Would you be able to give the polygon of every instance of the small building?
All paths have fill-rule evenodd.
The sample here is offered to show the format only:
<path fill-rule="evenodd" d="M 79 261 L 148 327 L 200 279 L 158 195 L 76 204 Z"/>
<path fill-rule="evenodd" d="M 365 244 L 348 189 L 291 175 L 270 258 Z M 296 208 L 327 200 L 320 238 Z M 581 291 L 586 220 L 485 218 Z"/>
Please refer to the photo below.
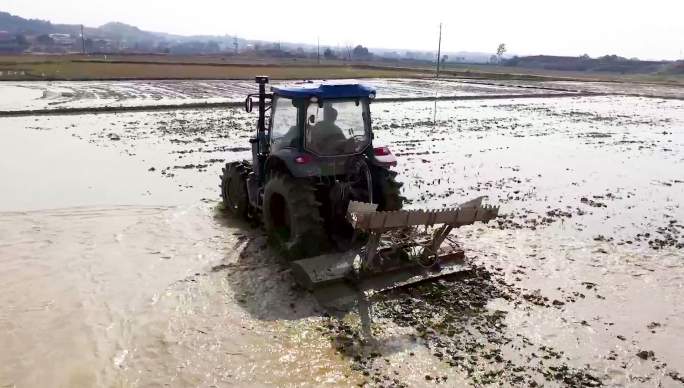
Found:
<path fill-rule="evenodd" d="M 109 53 L 114 52 L 118 50 L 118 44 L 112 40 L 106 39 L 96 39 L 91 41 L 91 46 L 87 48 L 88 52 L 101 53 Z"/>
<path fill-rule="evenodd" d="M 68 34 L 54 33 L 49 35 L 50 37 L 54 42 L 54 44 L 58 46 L 71 47 L 75 44 L 75 39 L 70 35 Z"/>

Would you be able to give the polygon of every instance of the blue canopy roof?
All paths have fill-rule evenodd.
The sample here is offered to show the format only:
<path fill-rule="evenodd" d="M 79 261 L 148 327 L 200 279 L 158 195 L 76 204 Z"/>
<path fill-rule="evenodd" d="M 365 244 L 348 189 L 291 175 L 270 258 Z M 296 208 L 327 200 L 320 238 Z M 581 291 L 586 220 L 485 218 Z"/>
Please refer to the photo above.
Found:
<path fill-rule="evenodd" d="M 298 99 L 316 97 L 322 100 L 329 99 L 352 98 L 363 98 L 372 95 L 374 96 L 376 92 L 375 88 L 369 86 L 356 83 L 328 83 L 314 84 L 312 83 L 293 86 L 272 87 L 273 94 L 292 99 Z"/>

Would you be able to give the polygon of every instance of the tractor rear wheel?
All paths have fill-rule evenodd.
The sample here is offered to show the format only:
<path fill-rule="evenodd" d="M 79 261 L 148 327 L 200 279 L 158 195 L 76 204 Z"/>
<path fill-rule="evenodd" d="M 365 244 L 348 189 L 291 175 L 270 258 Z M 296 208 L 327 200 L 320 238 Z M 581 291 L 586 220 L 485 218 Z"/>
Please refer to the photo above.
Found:
<path fill-rule="evenodd" d="M 264 194 L 263 215 L 265 228 L 270 240 L 281 253 L 291 260 L 318 255 L 327 249 L 329 244 L 324 229 L 324 222 L 319 209 L 321 205 L 315 198 L 315 188 L 307 180 L 297 179 L 282 173 L 274 173 L 269 178 L 265 186 Z"/>
<path fill-rule="evenodd" d="M 403 185 L 404 184 L 396 181 L 397 172 L 382 168 L 379 168 L 374 171 L 373 177 L 374 193 L 374 202 L 378 204 L 378 210 L 383 211 L 390 211 L 399 210 L 403 208 L 404 197 L 400 195 L 400 190 Z"/>
<path fill-rule="evenodd" d="M 247 168 L 243 163 L 239 162 L 227 163 L 222 170 L 221 181 L 221 194 L 225 208 L 229 210 L 234 215 L 243 218 L 247 218 L 249 209 L 249 202 L 246 184 Z"/>

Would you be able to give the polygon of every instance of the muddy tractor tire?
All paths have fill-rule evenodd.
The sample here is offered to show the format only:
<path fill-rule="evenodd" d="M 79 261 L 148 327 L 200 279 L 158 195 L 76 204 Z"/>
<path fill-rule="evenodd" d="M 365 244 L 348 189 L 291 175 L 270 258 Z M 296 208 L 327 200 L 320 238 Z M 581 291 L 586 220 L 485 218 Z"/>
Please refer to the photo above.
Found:
<path fill-rule="evenodd" d="M 405 198 L 400 194 L 400 190 L 403 185 L 404 184 L 396 181 L 397 172 L 380 168 L 375 170 L 373 175 L 374 197 L 374 202 L 378 204 L 378 211 L 392 211 L 402 209 L 404 200 Z"/>
<path fill-rule="evenodd" d="M 222 170 L 221 181 L 221 194 L 224 206 L 230 213 L 238 217 L 247 219 L 249 211 L 249 202 L 246 183 L 246 179 L 248 172 L 248 167 L 240 162 L 227 163 Z"/>
<path fill-rule="evenodd" d="M 308 181 L 294 178 L 283 173 L 275 173 L 269 177 L 265 187 L 264 196 L 263 217 L 264 225 L 270 241 L 278 251 L 287 258 L 292 260 L 319 255 L 329 248 L 329 243 L 324 227 L 324 221 L 320 214 L 320 204 L 315 198 L 315 189 Z"/>

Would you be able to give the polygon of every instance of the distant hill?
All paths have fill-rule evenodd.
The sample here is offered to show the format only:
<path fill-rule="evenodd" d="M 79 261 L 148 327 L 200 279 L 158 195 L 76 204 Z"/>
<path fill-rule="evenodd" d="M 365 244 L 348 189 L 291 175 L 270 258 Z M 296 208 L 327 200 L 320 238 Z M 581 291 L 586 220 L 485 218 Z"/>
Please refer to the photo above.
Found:
<path fill-rule="evenodd" d="M 98 27 L 85 27 L 86 34 L 101 36 L 113 39 L 130 40 L 140 40 L 159 39 L 183 41 L 199 40 L 203 41 L 212 40 L 224 40 L 231 39 L 231 44 L 234 37 L 226 35 L 222 36 L 199 35 L 195 36 L 185 36 L 177 35 L 161 32 L 156 32 L 146 31 L 134 26 L 119 22 L 110 22 Z M 24 34 L 28 35 L 58 33 L 66 33 L 79 34 L 81 25 L 61 24 L 54 24 L 49 21 L 34 19 L 28 19 L 13 15 L 9 13 L 0 11 L 0 31 L 6 31 L 12 34 Z M 242 43 L 247 41 L 243 39 L 238 40 Z"/>
<path fill-rule="evenodd" d="M 113 39 L 129 41 L 148 40 L 158 39 L 160 35 L 142 30 L 137 27 L 118 22 L 111 22 L 94 29 L 100 34 Z"/>
<path fill-rule="evenodd" d="M 80 34 L 81 25 L 58 24 L 54 24 L 49 21 L 34 19 L 27 19 L 4 12 L 0 12 L 0 31 L 6 31 L 11 34 L 21 34 L 30 35 L 59 33 L 68 34 Z M 141 30 L 137 27 L 118 22 L 111 22 L 96 28 L 89 27 L 85 29 L 88 34 L 113 39 L 131 41 L 157 39 L 163 34 L 158 34 Z"/>
<path fill-rule="evenodd" d="M 33 19 L 26 19 L 3 12 L 0 11 L 0 31 L 6 31 L 12 34 L 39 34 L 62 33 L 71 33 L 77 31 L 81 27 L 73 25 L 53 24 L 48 21 Z"/>

